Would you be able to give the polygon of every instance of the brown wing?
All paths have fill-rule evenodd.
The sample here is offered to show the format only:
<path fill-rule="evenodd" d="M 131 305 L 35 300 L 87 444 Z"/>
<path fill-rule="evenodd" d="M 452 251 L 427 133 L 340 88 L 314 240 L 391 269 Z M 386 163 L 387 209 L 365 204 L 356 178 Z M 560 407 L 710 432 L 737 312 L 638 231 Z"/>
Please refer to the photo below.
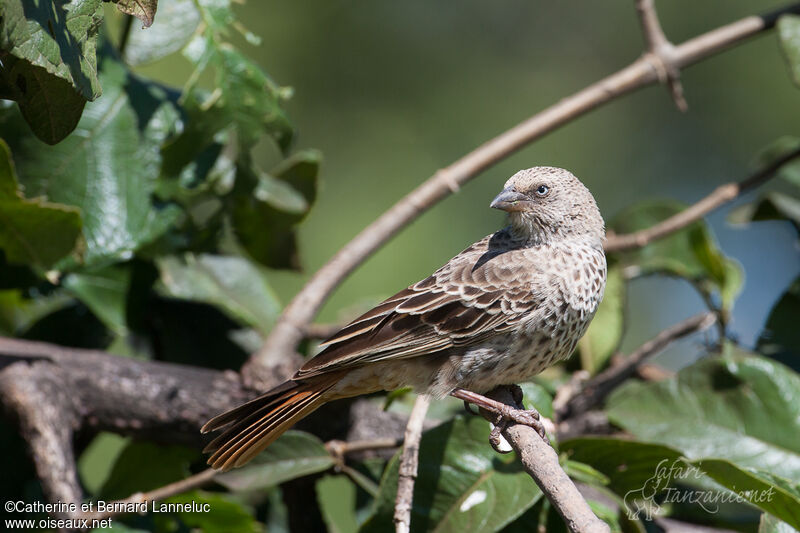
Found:
<path fill-rule="evenodd" d="M 429 277 L 392 296 L 352 322 L 322 344 L 324 350 L 306 363 L 294 377 L 300 379 L 382 360 L 408 358 L 439 351 L 456 346 L 476 344 L 511 327 L 539 305 L 532 297 L 530 280 L 535 273 L 525 266 L 531 264 L 530 250 L 513 248 L 507 235 L 498 234 L 488 237 L 465 250 Z"/>

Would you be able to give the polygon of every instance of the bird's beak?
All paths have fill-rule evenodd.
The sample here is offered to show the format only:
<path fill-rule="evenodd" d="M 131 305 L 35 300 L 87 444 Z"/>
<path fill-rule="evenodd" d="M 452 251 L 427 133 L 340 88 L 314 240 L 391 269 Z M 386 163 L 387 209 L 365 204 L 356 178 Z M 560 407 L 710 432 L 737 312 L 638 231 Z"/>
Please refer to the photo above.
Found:
<path fill-rule="evenodd" d="M 490 205 L 491 208 L 500 209 L 508 212 L 521 211 L 531 202 L 527 196 L 511 188 L 506 188 L 499 194 L 495 198 Z"/>

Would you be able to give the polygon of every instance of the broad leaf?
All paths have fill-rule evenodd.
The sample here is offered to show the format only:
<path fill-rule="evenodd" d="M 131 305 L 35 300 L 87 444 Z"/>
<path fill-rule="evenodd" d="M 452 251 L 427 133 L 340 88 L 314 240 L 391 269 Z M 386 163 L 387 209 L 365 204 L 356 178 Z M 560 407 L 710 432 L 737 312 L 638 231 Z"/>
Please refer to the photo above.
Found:
<path fill-rule="evenodd" d="M 800 316 L 800 276 L 797 276 L 772 309 L 757 343 L 757 348 L 760 353 L 778 359 L 791 366 L 792 363 L 796 365 L 800 363 L 800 330 L 797 323 Z"/>
<path fill-rule="evenodd" d="M 126 497 L 137 492 L 144 492 L 184 478 L 188 475 L 188 467 L 191 461 L 199 458 L 199 453 L 195 450 L 179 446 L 164 446 L 146 442 L 130 442 L 119 455 L 109 476 L 98 494 L 100 498 L 107 501 Z"/>
<path fill-rule="evenodd" d="M 772 220 L 788 220 L 800 233 L 800 157 L 796 157 L 782 165 L 777 172 L 777 179 L 773 179 L 769 186 L 774 190 L 763 193 L 758 200 L 740 206 L 732 210 L 728 216 L 728 221 L 734 224 L 746 224 L 753 221 Z M 800 149 L 800 139 L 787 136 L 778 139 L 763 150 L 757 155 L 757 164 L 761 167 L 767 166 L 776 160 Z"/>
<path fill-rule="evenodd" d="M 124 51 L 124 58 L 127 63 L 133 65 L 140 65 L 155 61 L 180 50 L 189 42 L 200 22 L 200 14 L 197 10 L 193 0 L 160 0 L 158 7 L 158 16 L 152 26 L 144 30 L 138 25 L 132 26 Z"/>
<path fill-rule="evenodd" d="M 769 514 L 765 513 L 761 517 L 759 525 L 758 533 L 797 533 L 797 530 L 780 520 Z"/>
<path fill-rule="evenodd" d="M 116 4 L 118 10 L 123 13 L 134 16 L 141 20 L 145 28 L 152 26 L 158 4 L 158 0 L 110 0 Z"/>
<path fill-rule="evenodd" d="M 126 313 L 127 298 L 131 280 L 131 270 L 121 266 L 112 266 L 99 269 L 71 273 L 64 277 L 62 281 L 63 286 L 79 299 L 111 330 L 118 335 L 124 335 L 128 332 Z"/>
<path fill-rule="evenodd" d="M 459 417 L 424 433 L 421 441 L 418 476 L 415 486 L 411 518 L 411 531 L 460 532 L 469 531 L 474 533 L 498 531 L 523 513 L 541 498 L 541 492 L 522 467 L 514 454 L 498 455 L 487 443 L 490 424 L 478 417 Z M 384 474 L 376 501 L 375 513 L 362 527 L 361 532 L 382 532 L 392 529 L 392 516 L 397 486 L 398 466 L 398 453 L 389 464 Z"/>
<path fill-rule="evenodd" d="M 593 374 L 602 368 L 617 349 L 622 338 L 624 325 L 625 283 L 620 267 L 611 266 L 608 271 L 607 281 L 603 299 L 586 333 L 580 340 L 578 345 L 580 353 L 582 368 Z"/>
<path fill-rule="evenodd" d="M 184 49 L 184 55 L 197 67 L 184 90 L 182 103 L 187 112 L 189 119 L 183 132 L 165 147 L 164 153 L 169 173 L 174 173 L 187 164 L 211 144 L 219 134 L 231 128 L 235 131 L 240 150 L 246 153 L 265 134 L 273 138 L 283 153 L 287 152 L 294 134 L 291 124 L 281 106 L 291 92 L 278 86 L 255 64 L 230 45 L 221 41 L 214 31 L 209 30 L 203 35 L 197 35 Z M 213 68 L 215 75 L 214 91 L 210 94 L 196 87 L 197 80 L 208 68 Z"/>
<path fill-rule="evenodd" d="M 791 72 L 794 83 L 800 86 L 800 16 L 788 14 L 780 17 L 777 24 L 778 34 L 782 50 Z"/>
<path fill-rule="evenodd" d="M 762 470 L 747 468 L 722 459 L 698 459 L 692 462 L 685 459 L 678 450 L 655 444 L 603 437 L 574 439 L 561 443 L 561 450 L 574 459 L 586 461 L 609 477 L 609 487 L 622 497 L 631 514 L 650 506 L 651 511 L 656 512 L 662 505 L 661 495 L 666 495 L 668 501 L 683 501 L 698 500 L 704 502 L 703 508 L 710 513 L 718 509 L 721 501 L 748 502 L 793 524 L 800 523 L 800 489 L 798 485 Z M 706 478 L 712 479 L 722 486 L 708 484 Z M 734 494 L 728 494 L 725 489 L 729 490 Z"/>
<path fill-rule="evenodd" d="M 720 294 L 722 308 L 726 310 L 731 308 L 734 300 L 741 288 L 743 277 L 740 266 L 733 260 L 725 256 L 718 247 L 708 226 L 704 221 L 698 221 L 682 230 L 655 241 L 640 249 L 620 253 L 621 265 L 625 267 L 637 268 L 641 274 L 664 273 L 688 279 L 704 293 L 711 293 L 715 288 Z M 615 232 L 619 234 L 631 233 L 652 226 L 665 219 L 682 211 L 686 207 L 678 202 L 666 201 L 656 201 L 637 204 L 619 214 L 611 224 Z"/>
<path fill-rule="evenodd" d="M 318 438 L 305 432 L 289 430 L 254 459 L 247 466 L 218 475 L 215 480 L 222 485 L 233 490 L 243 490 L 266 489 L 292 479 L 327 470 L 334 465 L 335 461 Z"/>
<path fill-rule="evenodd" d="M 9 55 L 3 62 L 3 67 L 0 71 L 0 97 L 16 101 L 23 117 L 38 138 L 48 144 L 54 144 L 62 140 L 75 129 L 87 101 L 72 86 L 68 81 L 50 74 L 45 69 Z"/>
<path fill-rule="evenodd" d="M 542 416 L 549 418 L 553 417 L 552 397 L 543 386 L 532 382 L 520 383 L 526 406 L 535 408 Z"/>
<path fill-rule="evenodd" d="M 306 215 L 316 196 L 320 155 L 317 151 L 305 150 L 294 154 L 268 173 L 261 173 L 255 176 L 245 167 L 240 167 L 237 177 L 237 187 L 246 187 L 247 183 L 255 183 L 251 194 L 238 193 L 232 199 L 234 233 L 245 249 L 251 256 L 263 264 L 275 268 L 300 268 L 294 228 Z M 270 227 L 270 231 L 263 230 Z"/>
<path fill-rule="evenodd" d="M 163 501 L 150 504 L 158 510 L 156 521 L 161 523 L 160 531 L 177 531 L 182 529 L 174 521 L 172 517 L 176 517 L 191 530 L 201 531 L 205 533 L 259 533 L 263 531 L 263 526 L 256 521 L 252 512 L 242 504 L 223 494 L 203 491 L 193 491 L 171 497 Z M 174 504 L 181 505 L 180 509 L 188 509 L 175 512 L 171 512 L 169 507 Z"/>
<path fill-rule="evenodd" d="M 674 447 L 693 460 L 711 457 L 726 459 L 742 467 L 776 472 L 790 479 L 800 479 L 800 391 L 800 376 L 781 364 L 765 358 L 734 352 L 722 356 L 704 359 L 682 370 L 672 379 L 656 383 L 629 382 L 608 398 L 607 411 L 610 420 L 645 441 L 662 443 Z"/>
<path fill-rule="evenodd" d="M 768 512 L 779 518 L 795 528 L 800 529 L 800 483 L 787 480 L 768 472 L 757 469 L 744 468 L 725 460 L 711 459 L 693 462 L 697 467 L 710 477 L 736 494 L 741 501 L 747 501 L 763 510 Z"/>
<path fill-rule="evenodd" d="M 336 476 L 325 476 L 318 480 L 316 484 L 317 501 L 329 533 L 354 533 L 359 529 L 355 514 L 356 508 L 356 486 L 349 478 L 343 475 Z"/>
<path fill-rule="evenodd" d="M 101 91 L 97 73 L 96 49 L 98 33 L 102 19 L 102 0 L 3 0 L 0 4 L 0 49 L 7 54 L 44 69 L 49 74 L 69 82 L 84 99 L 93 100 L 99 96 Z"/>
<path fill-rule="evenodd" d="M 280 312 L 281 307 L 275 294 L 260 271 L 244 258 L 232 256 L 197 255 L 187 254 L 181 259 L 170 257 L 157 259 L 157 264 L 161 274 L 161 281 L 167 294 L 177 298 L 208 303 L 219 306 L 232 316 L 264 333 L 269 330 Z"/>
<path fill-rule="evenodd" d="M 628 492 L 637 490 L 647 485 L 654 489 L 662 490 L 670 481 L 668 474 L 673 465 L 682 465 L 680 451 L 662 445 L 607 437 L 583 437 L 559 442 L 559 448 L 562 453 L 566 453 L 570 460 L 586 463 L 607 477 L 609 489 L 624 497 Z"/>
<path fill-rule="evenodd" d="M 161 143 L 171 131 L 178 117 L 175 105 L 168 94 L 159 87 L 147 84 L 130 75 L 120 63 L 108 58 L 103 61 L 102 79 L 106 92 L 103 98 L 88 104 L 75 132 L 56 146 L 47 147 L 30 137 L 15 140 L 18 144 L 20 180 L 29 194 L 46 195 L 50 200 L 79 207 L 83 213 L 83 230 L 86 243 L 85 263 L 90 264 L 104 263 L 130 258 L 135 252 L 161 235 L 174 223 L 180 212 L 177 207 L 155 205 L 152 196 L 161 161 L 159 150 Z"/>
<path fill-rule="evenodd" d="M 76 247 L 76 241 L 80 234 L 82 222 L 79 210 L 70 206 L 48 202 L 41 198 L 31 200 L 23 198 L 17 179 L 9 148 L 4 141 L 0 138 L 0 246 L 9 262 L 47 268 L 71 252 Z"/>

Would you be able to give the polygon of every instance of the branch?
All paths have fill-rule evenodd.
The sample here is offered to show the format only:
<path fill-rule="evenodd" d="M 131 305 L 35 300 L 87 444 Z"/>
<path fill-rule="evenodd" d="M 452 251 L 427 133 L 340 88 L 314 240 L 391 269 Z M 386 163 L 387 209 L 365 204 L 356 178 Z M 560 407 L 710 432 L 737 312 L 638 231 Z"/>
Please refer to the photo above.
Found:
<path fill-rule="evenodd" d="M 188 491 L 205 486 L 212 482 L 220 471 L 209 468 L 176 482 L 170 483 L 147 492 L 137 492 L 123 499 L 108 503 L 109 511 L 84 513 L 80 518 L 101 520 L 107 518 L 111 518 L 123 514 L 128 514 L 130 508 L 127 504 L 136 504 L 157 502 Z M 403 443 L 396 439 L 380 439 L 348 442 L 334 439 L 325 444 L 325 449 L 340 461 L 347 454 L 371 450 L 390 448 L 396 448 Z"/>
<path fill-rule="evenodd" d="M 532 428 L 518 423 L 504 428 L 502 434 L 519 456 L 523 466 L 564 520 L 570 532 L 610 532 L 609 526 L 594 515 L 588 504 L 569 477 L 560 466 L 557 452 Z M 499 387 L 488 394 L 492 398 L 517 409 L 525 409 L 522 405 L 515 402 L 509 387 Z M 494 422 L 497 415 L 486 411 L 481 411 L 490 422 Z"/>
<path fill-rule="evenodd" d="M 209 484 L 219 472 L 213 469 L 209 468 L 184 479 L 147 492 L 139 492 L 121 500 L 112 501 L 108 505 L 109 511 L 83 513 L 79 518 L 93 520 L 100 520 L 130 513 L 125 509 L 131 509 L 130 504 L 140 504 L 160 501 L 168 498 Z"/>
<path fill-rule="evenodd" d="M 417 476 L 419 449 L 423 425 L 430 401 L 428 395 L 418 395 L 409 418 L 405 433 L 404 445 L 399 464 L 398 485 L 394 514 L 395 532 L 400 533 L 408 533 L 410 529 L 411 514 L 415 481 Z"/>
<path fill-rule="evenodd" d="M 397 448 L 403 445 L 403 440 L 391 438 L 381 438 L 383 439 L 364 440 L 352 441 L 332 440 L 325 443 L 325 449 L 335 457 L 344 457 L 345 455 L 368 451 Z"/>
<path fill-rule="evenodd" d="M 659 353 L 676 340 L 707 328 L 714 324 L 717 319 L 715 314 L 706 312 L 684 320 L 662 331 L 653 338 L 642 345 L 632 353 L 619 364 L 608 368 L 584 384 L 581 390 L 572 397 L 556 408 L 556 418 L 560 420 L 576 417 L 584 413 L 601 402 L 619 385 L 634 374 L 643 362 Z"/>
<path fill-rule="evenodd" d="M 103 351 L 68 348 L 42 342 L 0 337 L 0 401 L 9 415 L 18 421 L 22 435 L 28 444 L 46 499 L 51 502 L 80 503 L 82 496 L 78 480 L 72 444 L 74 433 L 80 430 L 96 431 L 104 430 L 162 443 L 175 443 L 201 448 L 204 441 L 198 429 L 212 416 L 241 404 L 257 395 L 257 391 L 245 387 L 237 373 L 183 365 L 121 357 Z M 357 434 L 362 441 L 345 444 L 345 454 L 365 449 L 368 440 L 374 450 L 389 445 L 385 437 L 402 435 L 401 416 L 385 412 L 365 399 L 331 404 L 300 423 L 299 428 L 312 429 L 324 438 L 343 437 L 348 431 Z M 276 368 L 273 377 L 275 381 L 286 379 L 295 368 Z M 181 485 L 172 484 L 155 491 L 168 496 Z M 193 476 L 179 483 L 201 482 L 203 477 Z M 350 410 L 358 415 L 358 422 L 348 422 Z M 158 500 L 147 492 L 146 497 Z"/>
<path fill-rule="evenodd" d="M 309 324 L 305 327 L 304 336 L 309 339 L 326 339 L 339 332 L 344 325 L 335 323 L 329 324 Z"/>
<path fill-rule="evenodd" d="M 796 149 L 782 156 L 742 181 L 729 183 L 719 186 L 711 193 L 686 209 L 674 215 L 651 227 L 629 234 L 619 235 L 609 232 L 606 243 L 604 247 L 606 252 L 617 252 L 642 247 L 653 241 L 667 236 L 701 219 L 707 214 L 723 205 L 732 201 L 745 192 L 762 184 L 774 176 L 779 168 L 789 161 L 800 156 L 800 149 Z"/>
<path fill-rule="evenodd" d="M 260 367 L 273 358 L 280 358 L 292 352 L 302 338 L 306 328 L 335 287 L 370 255 L 400 230 L 432 206 L 481 172 L 534 140 L 584 114 L 628 93 L 660 81 L 650 59 L 642 57 L 626 67 L 531 117 L 477 148 L 449 166 L 441 169 L 374 221 L 343 247 L 322 267 L 312 277 L 286 308 L 261 350 L 253 356 L 243 369 L 243 374 L 250 383 L 257 384 L 268 375 Z M 800 4 L 795 4 L 762 16 L 751 16 L 696 37 L 674 48 L 671 61 L 678 70 L 715 54 L 750 37 L 773 27 L 780 14 L 800 12 Z"/>
<path fill-rule="evenodd" d="M 676 64 L 675 51 L 674 45 L 668 41 L 663 31 L 655 9 L 654 0 L 636 0 L 636 6 L 648 50 L 643 57 L 651 62 L 657 73 L 660 82 L 667 84 L 676 107 L 682 112 L 688 111 L 688 105 L 683 95 L 683 90 L 680 80 L 680 70 Z"/>

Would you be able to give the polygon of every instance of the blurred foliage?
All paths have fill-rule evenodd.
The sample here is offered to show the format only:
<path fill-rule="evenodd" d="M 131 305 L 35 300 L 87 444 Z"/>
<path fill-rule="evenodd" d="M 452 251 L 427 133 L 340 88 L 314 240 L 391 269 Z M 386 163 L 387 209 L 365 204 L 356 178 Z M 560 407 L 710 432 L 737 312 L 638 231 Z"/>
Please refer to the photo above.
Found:
<path fill-rule="evenodd" d="M 298 271 L 303 263 L 297 232 L 317 202 L 321 156 L 315 149 L 294 149 L 298 133 L 287 112 L 293 90 L 276 83 L 240 46 L 261 41 L 238 21 L 228 0 L 115 1 L 117 10 L 140 18 L 108 19 L 100 0 L 0 2 L 0 99 L 0 129 L 0 330 L 3 334 L 76 346 L 103 348 L 122 355 L 236 369 L 273 326 L 288 286 L 278 270 Z M 569 476 L 589 487 L 591 507 L 616 531 L 643 531 L 650 526 L 641 511 L 648 505 L 661 516 L 684 517 L 717 526 L 782 533 L 800 528 L 799 365 L 800 278 L 796 278 L 772 309 L 752 353 L 740 347 L 727 327 L 745 278 L 742 266 L 724 251 L 708 222 L 700 221 L 644 248 L 611 255 L 606 295 L 571 364 L 595 375 L 608 366 L 634 316 L 626 312 L 633 279 L 666 275 L 687 281 L 722 320 L 727 337 L 702 348 L 706 356 L 662 382 L 627 381 L 608 401 L 604 411 L 625 436 L 589 437 L 555 443 Z M 312 434 L 291 430 L 244 468 L 221 475 L 209 491 L 191 491 L 163 502 L 209 504 L 211 512 L 171 512 L 125 517 L 114 522 L 118 531 L 289 531 L 289 511 L 284 502 L 292 482 L 310 477 L 316 504 L 306 501 L 330 532 L 383 531 L 391 528 L 399 457 L 347 458 L 345 466 Z M 480 418 L 455 416 L 445 408 L 446 421 L 424 434 L 412 513 L 413 531 L 565 531 L 564 523 L 512 455 L 497 455 L 486 443 L 490 425 Z M 100 435 L 81 455 L 82 466 L 108 461 L 85 485 L 90 499 L 119 498 L 184 478 L 203 463 L 196 449 L 141 442 L 109 442 Z M 794 161 L 752 202 L 736 207 L 728 218 L 737 224 L 776 219 L 800 229 L 800 163 Z M 395 196 L 393 168 L 371 172 L 362 189 L 343 192 L 340 183 L 325 193 L 334 199 L 325 213 L 381 209 L 377 191 Z M 684 210 L 685 202 L 653 200 L 626 206 L 609 225 L 617 234 L 640 230 Z M 331 96 L 342 110 L 306 110 L 315 127 L 331 129 L 335 138 L 346 137 L 347 129 L 329 118 L 353 105 L 367 113 L 375 103 L 333 87 Z M 527 400 L 545 416 L 553 416 L 552 391 L 567 378 L 562 368 L 523 386 Z M 779 38 L 793 78 L 800 79 L 800 22 L 789 15 L 778 22 Z M 667 501 L 670 491 L 738 496 L 731 505 L 714 512 L 692 503 Z M 162 79 L 145 76 L 149 64 L 180 55 L 187 73 L 175 88 Z M 410 135 L 401 117 L 375 115 L 399 132 L 385 141 L 391 152 L 407 152 Z M 800 144 L 787 136 L 770 145 L 756 160 L 761 166 Z M 430 91 L 377 75 L 378 83 L 402 86 L 407 102 L 418 102 Z M 326 222 L 314 238 L 335 246 L 339 219 Z M 364 49 L 358 60 L 392 64 L 392 59 Z M 20 488 L 34 475 L 26 468 L 10 469 Z M 438 245 L 415 242 L 409 262 Z M 21 443 L 3 438 L 0 445 L 21 457 Z M 338 66 L 305 64 L 297 68 L 324 73 Z M 373 74 L 355 68 L 350 73 L 360 84 Z M 275 47 L 287 63 L 295 49 Z M 307 91 L 328 91 L 326 84 L 309 84 Z M 378 32 L 371 24 L 359 24 L 359 32 Z M 411 401 L 398 393 L 393 408 Z"/>

